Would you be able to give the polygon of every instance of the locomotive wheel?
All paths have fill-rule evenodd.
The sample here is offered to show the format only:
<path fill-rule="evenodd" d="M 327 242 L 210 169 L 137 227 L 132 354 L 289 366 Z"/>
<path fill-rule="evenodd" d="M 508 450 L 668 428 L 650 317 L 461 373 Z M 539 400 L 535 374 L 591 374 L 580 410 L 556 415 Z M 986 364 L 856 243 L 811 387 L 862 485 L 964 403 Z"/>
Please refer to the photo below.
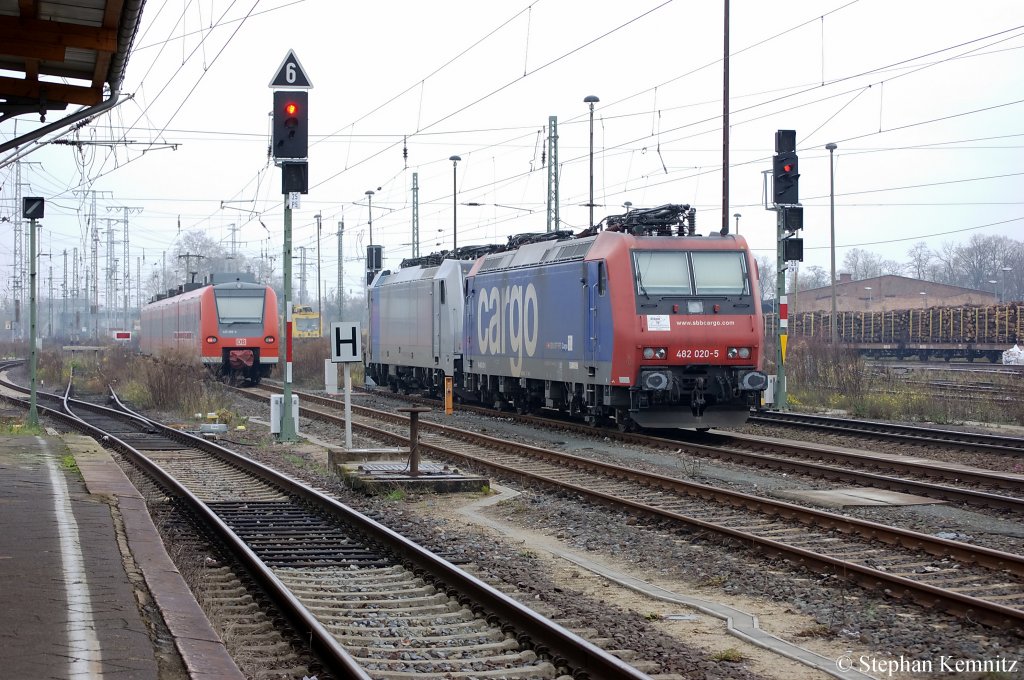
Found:
<path fill-rule="evenodd" d="M 636 432 L 640 429 L 636 422 L 631 418 L 626 410 L 622 409 L 617 409 L 615 415 L 615 420 L 618 431 L 623 433 Z"/>

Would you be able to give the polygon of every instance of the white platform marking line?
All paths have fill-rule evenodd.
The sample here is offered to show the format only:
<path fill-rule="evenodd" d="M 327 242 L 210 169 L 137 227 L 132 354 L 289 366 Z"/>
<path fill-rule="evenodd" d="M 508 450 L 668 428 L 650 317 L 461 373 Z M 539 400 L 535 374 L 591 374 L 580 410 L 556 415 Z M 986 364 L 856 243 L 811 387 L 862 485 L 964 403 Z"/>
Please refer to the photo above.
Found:
<path fill-rule="evenodd" d="M 74 517 L 65 477 L 53 457 L 49 456 L 47 460 L 51 484 L 54 494 L 54 509 L 58 530 L 64 574 L 65 593 L 68 606 L 69 677 L 101 677 L 101 651 L 92 616 L 92 608 L 83 556 L 81 550 L 77 522 Z M 50 449 L 44 439 L 40 440 L 45 449 Z"/>

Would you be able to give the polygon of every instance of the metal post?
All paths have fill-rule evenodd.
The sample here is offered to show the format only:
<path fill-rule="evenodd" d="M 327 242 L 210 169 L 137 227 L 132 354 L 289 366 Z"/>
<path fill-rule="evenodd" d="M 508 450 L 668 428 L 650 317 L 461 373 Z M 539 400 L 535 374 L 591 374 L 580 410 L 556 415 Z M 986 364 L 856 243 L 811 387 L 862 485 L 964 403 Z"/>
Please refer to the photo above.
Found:
<path fill-rule="evenodd" d="M 457 162 L 461 160 L 461 156 L 454 155 L 449 158 L 453 163 L 453 257 L 458 260 L 457 235 Z"/>
<path fill-rule="evenodd" d="M 549 116 L 547 147 L 548 151 L 547 186 L 547 232 L 557 231 L 560 225 L 559 214 L 558 165 L 557 126 L 557 116 Z"/>
<path fill-rule="evenodd" d="M 323 325 L 322 321 L 323 313 L 321 285 L 321 248 L 320 244 L 321 236 L 321 213 L 318 212 L 315 216 L 317 227 L 317 287 L 318 309 L 318 337 L 323 337 Z"/>
<path fill-rule="evenodd" d="M 412 175 L 412 203 L 411 208 L 412 214 L 411 257 L 416 258 L 420 257 L 419 210 L 419 196 L 418 173 L 414 172 Z"/>
<path fill-rule="evenodd" d="M 430 412 L 432 409 L 428 407 L 411 407 L 397 409 L 398 412 L 409 414 L 410 424 L 410 436 L 409 440 L 410 444 L 410 476 L 416 477 L 420 475 L 419 467 L 420 459 L 418 449 L 418 417 L 420 413 Z"/>
<path fill-rule="evenodd" d="M 351 376 L 351 362 L 344 362 L 344 392 L 345 398 L 344 409 L 345 431 L 345 446 L 346 450 L 352 450 L 352 437 L 351 404 L 352 385 Z"/>
<path fill-rule="evenodd" d="M 738 213 L 734 213 L 734 217 L 736 221 L 735 225 L 735 229 L 736 235 L 739 235 L 739 220 L 742 214 Z"/>
<path fill-rule="evenodd" d="M 282 387 L 282 419 L 278 441 L 283 442 L 294 442 L 298 440 L 294 425 L 292 413 L 292 304 L 291 296 L 292 292 L 291 278 L 292 274 L 292 210 L 286 193 L 284 204 L 283 284 L 284 290 L 284 305 L 283 320 L 280 331 L 279 353 L 284 350 L 286 356 L 278 358 L 280 364 L 283 357 L 285 366 Z"/>
<path fill-rule="evenodd" d="M 788 410 L 783 346 L 788 339 L 788 329 L 784 327 L 783 317 L 786 294 L 786 263 L 783 252 L 783 238 L 785 233 L 783 226 L 783 209 L 776 210 L 777 218 L 777 277 L 776 296 L 778 311 L 776 366 L 775 409 L 781 411 Z"/>
<path fill-rule="evenodd" d="M 729 116 L 730 86 L 730 5 L 729 0 L 725 0 L 724 5 L 723 49 L 723 117 L 722 121 L 723 135 L 722 188 L 722 204 L 721 235 L 728 235 L 728 212 L 730 188 L 729 183 L 729 160 L 730 120 Z"/>
<path fill-rule="evenodd" d="M 337 283 L 338 297 L 339 319 L 344 319 L 344 269 L 343 248 L 344 226 L 344 220 L 343 218 L 338 222 L 337 243 L 337 252 L 338 272 Z"/>
<path fill-rule="evenodd" d="M 833 155 L 837 145 L 833 143 L 827 143 L 826 148 L 830 153 L 830 226 L 831 230 L 830 243 L 831 267 L 831 304 L 830 327 L 830 336 L 833 347 L 838 344 L 837 308 L 836 285 L 835 235 L 834 206 L 834 170 Z"/>
<path fill-rule="evenodd" d="M 589 227 L 594 227 L 594 181 L 593 158 L 593 120 L 594 104 L 600 101 L 598 97 L 593 95 L 585 97 L 584 102 L 589 104 L 590 123 L 589 138 L 589 200 L 588 204 L 589 208 Z"/>
<path fill-rule="evenodd" d="M 369 245 L 374 245 L 373 239 L 372 222 L 372 198 L 375 192 L 372 190 L 367 190 L 365 193 L 368 199 L 368 223 Z"/>
<path fill-rule="evenodd" d="M 30 347 L 29 373 L 30 379 L 30 404 L 27 424 L 31 427 L 37 427 L 39 424 L 37 408 L 37 351 L 36 341 L 37 335 L 37 277 L 36 254 L 36 220 L 31 218 L 30 223 L 29 255 L 30 267 L 30 333 L 29 337 Z"/>

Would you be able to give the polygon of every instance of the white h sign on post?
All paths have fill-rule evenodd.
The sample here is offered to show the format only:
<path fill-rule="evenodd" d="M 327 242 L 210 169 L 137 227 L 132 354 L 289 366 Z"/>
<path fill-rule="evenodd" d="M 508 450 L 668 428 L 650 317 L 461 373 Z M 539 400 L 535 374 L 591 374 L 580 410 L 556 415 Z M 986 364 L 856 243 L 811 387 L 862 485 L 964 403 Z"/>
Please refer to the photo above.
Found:
<path fill-rule="evenodd" d="M 358 322 L 332 322 L 331 327 L 331 361 L 335 363 L 344 363 L 344 384 L 345 404 L 344 408 L 345 430 L 345 443 L 346 449 L 352 449 L 351 421 L 351 376 L 350 367 L 351 363 L 362 361 L 360 326 Z"/>

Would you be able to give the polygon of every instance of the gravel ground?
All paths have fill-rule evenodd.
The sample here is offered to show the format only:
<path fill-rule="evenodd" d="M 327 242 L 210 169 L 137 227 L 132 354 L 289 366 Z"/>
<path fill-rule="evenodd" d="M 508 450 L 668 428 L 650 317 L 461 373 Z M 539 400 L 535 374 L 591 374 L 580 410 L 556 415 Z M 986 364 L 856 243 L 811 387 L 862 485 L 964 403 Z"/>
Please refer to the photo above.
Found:
<path fill-rule="evenodd" d="M 637 578 L 672 583 L 680 593 L 712 589 L 724 600 L 738 596 L 770 604 L 785 603 L 790 612 L 805 615 L 818 624 L 803 632 L 828 638 L 834 646 L 847 647 L 877 658 L 896 657 L 937 660 L 939 654 L 966 659 L 987 659 L 998 653 L 1014 659 L 1024 659 L 1024 641 L 1018 633 L 997 631 L 870 593 L 831 575 L 797 569 L 783 561 L 765 558 L 718 538 L 670 526 L 648 524 L 570 496 L 522 488 L 520 497 L 496 506 L 495 515 L 509 524 L 553 536 L 580 551 L 609 557 L 623 563 Z M 663 453 L 653 453 L 614 442 L 600 435 L 583 437 L 562 432 L 541 432 L 512 423 L 508 418 L 460 413 L 444 421 L 539 445 L 556 445 L 578 453 L 649 466 L 679 476 L 709 477 L 710 463 L 698 461 L 686 462 Z M 473 561 L 493 559 L 467 526 L 453 527 L 434 517 L 421 515 L 408 506 L 345 494 L 345 501 L 379 515 L 385 522 L 409 522 L 408 531 L 430 548 L 473 554 Z M 991 518 L 950 508 L 935 512 L 935 505 L 853 511 L 876 520 L 914 522 L 918 530 L 981 533 Z M 748 478 L 735 483 L 750 484 L 749 478 L 762 479 L 764 485 L 794 486 L 792 478 L 763 471 L 747 471 Z M 303 432 L 332 442 L 342 439 L 334 428 L 303 420 Z M 538 593 L 550 593 L 545 580 L 532 573 L 510 581 L 532 583 Z M 238 411 L 265 418 L 267 408 L 242 401 Z M 363 398 L 357 403 L 395 408 L 395 403 L 383 397 Z M 504 568 L 527 569 L 531 560 L 516 560 Z M 1001 549 L 1020 551 L 1019 538 Z M 435 542 L 439 531 L 446 537 L 443 546 Z M 963 517 L 974 515 L 975 525 L 967 525 Z M 356 442 L 354 446 L 373 446 L 373 442 Z M 1008 538 L 996 532 L 994 541 Z"/>
<path fill-rule="evenodd" d="M 658 662 L 664 675 L 674 673 L 690 678 L 728 678 L 745 679 L 762 677 L 748 668 L 746 663 L 712 658 L 707 652 L 659 631 L 643 612 L 623 608 L 587 597 L 579 591 L 554 582 L 548 572 L 549 566 L 533 552 L 513 543 L 497 545 L 494 535 L 478 531 L 439 512 L 433 502 L 421 503 L 422 498 L 411 496 L 402 502 L 388 497 L 371 497 L 353 492 L 318 465 L 316 455 L 307 450 L 270 443 L 261 430 L 259 435 L 243 437 L 233 432 L 226 443 L 256 459 L 312 484 L 415 541 L 457 563 L 471 565 L 474 573 L 511 590 L 510 594 L 553 619 L 578 622 L 598 637 L 616 640 L 612 648 L 635 650 L 639 658 Z M 342 439 L 337 428 L 302 420 L 301 432 L 330 441 Z M 264 419 L 267 409 L 246 401 L 236 402 L 237 412 Z M 379 444 L 354 434 L 354 448 L 372 447 Z M 245 447 L 237 445 L 244 442 L 252 445 Z"/>

